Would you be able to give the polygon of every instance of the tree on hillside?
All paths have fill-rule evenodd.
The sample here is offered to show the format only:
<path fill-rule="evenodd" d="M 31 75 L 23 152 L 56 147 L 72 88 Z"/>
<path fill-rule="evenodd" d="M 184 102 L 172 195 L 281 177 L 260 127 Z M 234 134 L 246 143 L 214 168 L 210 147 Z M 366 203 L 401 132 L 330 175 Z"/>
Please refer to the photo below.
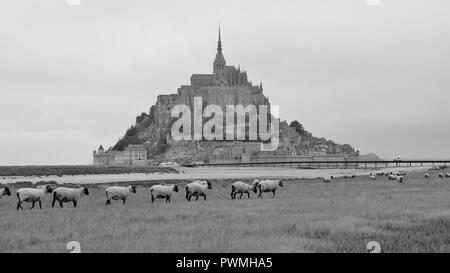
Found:
<path fill-rule="evenodd" d="M 305 128 L 304 130 L 303 125 L 296 120 L 295 120 L 291 122 L 289 126 L 290 127 L 294 128 L 296 131 L 300 136 L 304 136 L 306 133 Z"/>

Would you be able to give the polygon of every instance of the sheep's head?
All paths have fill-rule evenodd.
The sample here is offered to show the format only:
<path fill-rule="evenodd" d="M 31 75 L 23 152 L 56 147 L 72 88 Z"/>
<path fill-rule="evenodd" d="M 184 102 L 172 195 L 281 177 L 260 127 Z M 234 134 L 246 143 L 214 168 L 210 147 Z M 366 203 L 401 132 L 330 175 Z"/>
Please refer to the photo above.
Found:
<path fill-rule="evenodd" d="M 8 187 L 5 187 L 4 190 L 4 195 L 9 196 L 11 195 L 11 193 Z"/>
<path fill-rule="evenodd" d="M 279 186 L 282 187 L 283 187 L 283 182 L 280 180 L 278 183 Z"/>
<path fill-rule="evenodd" d="M 206 181 L 208 189 L 212 189 L 212 185 L 211 182 L 207 181 Z"/>
<path fill-rule="evenodd" d="M 45 186 L 46 193 L 52 193 L 53 191 L 53 190 L 52 186 L 48 185 Z"/>
<path fill-rule="evenodd" d="M 257 188 L 259 184 L 259 181 L 260 180 L 256 179 L 252 182 L 252 191 L 255 193 L 257 193 Z"/>
<path fill-rule="evenodd" d="M 136 187 L 133 185 L 131 185 L 131 191 L 132 193 L 136 193 Z"/>
<path fill-rule="evenodd" d="M 173 185 L 173 190 L 174 192 L 178 192 L 179 190 L 177 185 Z"/>
<path fill-rule="evenodd" d="M 83 194 L 88 195 L 89 195 L 89 193 L 88 188 L 83 186 Z"/>

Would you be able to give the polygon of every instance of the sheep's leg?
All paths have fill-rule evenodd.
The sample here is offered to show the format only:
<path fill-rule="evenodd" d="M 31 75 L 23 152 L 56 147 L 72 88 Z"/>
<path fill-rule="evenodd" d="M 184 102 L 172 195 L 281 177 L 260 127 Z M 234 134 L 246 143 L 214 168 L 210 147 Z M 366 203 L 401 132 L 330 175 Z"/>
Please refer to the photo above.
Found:
<path fill-rule="evenodd" d="M 273 199 L 275 196 L 275 192 L 276 190 L 271 191 L 273 192 Z"/>
<path fill-rule="evenodd" d="M 33 201 L 32 204 L 31 208 L 29 209 L 33 209 L 35 206 L 35 202 L 37 201 Z"/>
<path fill-rule="evenodd" d="M 59 201 L 60 207 L 63 208 L 63 202 L 61 201 Z"/>
<path fill-rule="evenodd" d="M 110 199 L 107 199 L 106 203 L 106 207 L 108 205 L 111 205 L 111 203 Z"/>
<path fill-rule="evenodd" d="M 154 197 L 152 193 L 151 198 L 151 202 L 153 203 L 155 198 Z"/>
<path fill-rule="evenodd" d="M 240 194 L 240 199 L 242 199 L 243 193 L 242 191 Z"/>
<path fill-rule="evenodd" d="M 250 192 L 247 192 L 248 198 L 249 200 L 250 198 Z"/>
<path fill-rule="evenodd" d="M 24 208 L 21 206 L 22 201 L 19 200 L 17 204 L 17 210 L 22 209 Z"/>
<path fill-rule="evenodd" d="M 126 202 L 126 198 L 121 199 L 123 200 L 123 204 L 127 203 Z"/>
<path fill-rule="evenodd" d="M 191 199 L 191 195 L 187 195 L 187 199 L 189 203 Z"/>
<path fill-rule="evenodd" d="M 205 202 L 206 200 L 206 195 L 207 194 L 203 195 Z"/>
<path fill-rule="evenodd" d="M 198 201 L 199 197 L 197 194 L 195 201 Z"/>
<path fill-rule="evenodd" d="M 231 198 L 233 201 L 234 198 L 234 194 L 233 196 L 234 192 L 234 188 L 233 187 L 231 194 Z"/>
<path fill-rule="evenodd" d="M 42 209 L 42 201 L 40 199 L 39 202 L 40 209 Z"/>
<path fill-rule="evenodd" d="M 78 207 L 77 206 L 77 202 L 78 201 L 74 200 L 73 201 L 74 208 Z"/>
<path fill-rule="evenodd" d="M 56 199 L 55 195 L 52 202 L 52 208 L 54 208 L 56 200 Z"/>

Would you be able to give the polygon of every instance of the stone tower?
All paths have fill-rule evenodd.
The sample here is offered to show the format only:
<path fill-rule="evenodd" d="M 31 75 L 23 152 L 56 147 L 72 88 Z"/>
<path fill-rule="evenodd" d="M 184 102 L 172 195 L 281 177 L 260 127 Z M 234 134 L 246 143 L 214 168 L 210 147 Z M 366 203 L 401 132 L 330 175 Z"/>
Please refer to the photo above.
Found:
<path fill-rule="evenodd" d="M 213 65 L 213 81 L 214 85 L 219 86 L 228 86 L 228 83 L 226 77 L 226 62 L 222 52 L 222 48 L 221 35 L 220 28 L 219 26 L 219 31 L 218 44 L 216 56 Z"/>

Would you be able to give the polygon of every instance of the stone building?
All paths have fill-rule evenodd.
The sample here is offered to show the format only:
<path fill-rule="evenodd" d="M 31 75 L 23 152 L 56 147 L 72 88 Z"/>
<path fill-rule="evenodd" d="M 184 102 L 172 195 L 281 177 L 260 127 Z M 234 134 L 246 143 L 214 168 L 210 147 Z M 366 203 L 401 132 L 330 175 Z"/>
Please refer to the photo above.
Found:
<path fill-rule="evenodd" d="M 106 152 L 101 144 L 98 151 L 93 150 L 93 164 L 99 166 L 144 166 L 149 164 L 150 162 L 148 161 L 146 148 L 142 145 L 129 145 L 122 151 L 114 151 L 110 148 Z"/>

